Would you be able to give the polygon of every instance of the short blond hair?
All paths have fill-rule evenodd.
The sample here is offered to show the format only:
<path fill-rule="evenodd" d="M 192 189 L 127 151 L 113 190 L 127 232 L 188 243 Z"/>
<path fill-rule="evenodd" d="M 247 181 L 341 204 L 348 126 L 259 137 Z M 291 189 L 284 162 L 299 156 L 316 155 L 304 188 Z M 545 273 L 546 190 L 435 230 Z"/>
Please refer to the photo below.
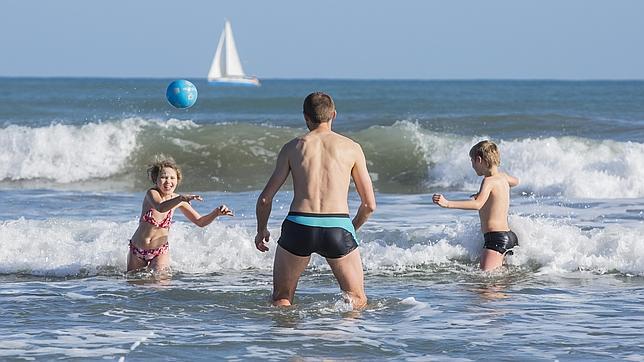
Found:
<path fill-rule="evenodd" d="M 479 157 L 487 163 L 489 167 L 496 166 L 500 166 L 500 154 L 497 145 L 493 142 L 488 140 L 484 140 L 479 142 L 470 149 L 469 154 L 471 158 Z"/>
<path fill-rule="evenodd" d="M 174 169 L 177 175 L 177 185 L 182 180 L 182 174 L 180 169 L 173 158 L 168 156 L 162 155 L 156 155 L 152 162 L 149 166 L 147 170 L 148 175 L 151 181 L 156 184 L 159 174 L 163 168 L 170 168 Z"/>
<path fill-rule="evenodd" d="M 305 99 L 303 105 L 303 112 L 309 119 L 312 123 L 322 123 L 330 121 L 333 117 L 335 109 L 334 101 L 328 94 L 321 92 L 315 92 L 308 95 Z"/>

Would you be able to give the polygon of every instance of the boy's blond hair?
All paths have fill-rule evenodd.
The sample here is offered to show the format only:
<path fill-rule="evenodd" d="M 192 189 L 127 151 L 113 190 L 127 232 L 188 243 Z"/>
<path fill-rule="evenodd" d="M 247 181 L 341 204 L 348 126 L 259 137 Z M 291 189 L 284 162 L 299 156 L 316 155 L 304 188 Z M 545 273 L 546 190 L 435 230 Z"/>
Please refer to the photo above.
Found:
<path fill-rule="evenodd" d="M 157 155 L 147 169 L 148 175 L 151 181 L 156 184 L 159 174 L 163 168 L 170 168 L 174 169 L 177 175 L 177 185 L 182 180 L 182 174 L 180 169 L 173 158 L 168 156 L 162 155 Z"/>
<path fill-rule="evenodd" d="M 487 140 L 479 142 L 470 149 L 469 154 L 470 158 L 474 158 L 478 156 L 487 163 L 488 167 L 499 166 L 500 164 L 500 154 L 497 146 L 494 142 Z"/>

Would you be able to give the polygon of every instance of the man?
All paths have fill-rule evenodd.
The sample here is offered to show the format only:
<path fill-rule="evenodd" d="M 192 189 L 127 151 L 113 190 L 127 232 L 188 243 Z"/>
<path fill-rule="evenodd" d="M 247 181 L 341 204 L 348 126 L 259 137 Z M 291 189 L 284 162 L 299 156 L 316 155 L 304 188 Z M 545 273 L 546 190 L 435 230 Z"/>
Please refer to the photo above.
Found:
<path fill-rule="evenodd" d="M 325 257 L 343 291 L 347 294 L 355 308 L 366 306 L 367 300 L 364 290 L 363 270 L 355 232 L 375 210 L 376 202 L 363 151 L 358 143 L 330 130 L 336 115 L 335 104 L 330 96 L 320 92 L 308 94 L 303 105 L 303 113 L 309 132 L 286 143 L 279 153 L 275 170 L 258 199 L 256 209 L 257 223 L 256 248 L 263 252 L 268 250 L 267 244 L 270 236 L 267 226 L 272 206 L 272 199 L 291 172 L 293 181 L 294 195 L 288 216 L 282 225 L 282 230 L 275 255 L 273 275 L 273 304 L 277 306 L 291 306 L 299 277 L 310 261 L 310 255 L 314 252 Z M 361 204 L 353 220 L 349 220 L 348 195 L 351 177 L 361 200 Z"/>

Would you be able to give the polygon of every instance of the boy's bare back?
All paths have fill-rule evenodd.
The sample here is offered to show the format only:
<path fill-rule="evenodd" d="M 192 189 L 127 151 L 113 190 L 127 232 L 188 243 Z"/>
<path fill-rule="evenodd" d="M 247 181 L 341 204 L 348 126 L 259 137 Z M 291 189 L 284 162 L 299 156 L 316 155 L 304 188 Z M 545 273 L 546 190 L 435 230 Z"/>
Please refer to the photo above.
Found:
<path fill-rule="evenodd" d="M 510 230 L 507 220 L 508 216 L 510 196 L 510 187 L 508 175 L 500 172 L 495 175 L 485 177 L 482 182 L 480 190 L 475 199 L 479 197 L 485 198 L 483 205 L 479 210 L 479 214 L 482 232 L 485 233 L 495 231 L 506 231 Z"/>

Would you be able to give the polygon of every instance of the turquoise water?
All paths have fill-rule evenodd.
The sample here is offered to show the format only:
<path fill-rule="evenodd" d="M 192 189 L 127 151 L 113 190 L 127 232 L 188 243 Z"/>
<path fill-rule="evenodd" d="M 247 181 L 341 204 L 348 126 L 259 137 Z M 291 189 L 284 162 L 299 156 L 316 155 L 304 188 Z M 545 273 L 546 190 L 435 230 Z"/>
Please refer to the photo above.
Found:
<path fill-rule="evenodd" d="M 644 82 L 440 81 L 265 81 L 260 89 L 224 90 L 195 81 L 201 97 L 193 108 L 179 111 L 164 103 L 166 80 L 50 79 L 2 79 L 11 90 L 0 107 L 0 241 L 0 359 L 142 359 L 195 360 L 231 359 L 472 360 L 643 360 L 644 217 Z M 313 89 L 331 92 L 339 110 L 336 129 L 362 143 L 377 193 L 378 211 L 358 232 L 369 305 L 364 311 L 354 311 L 346 304 L 323 258 L 315 257 L 299 284 L 295 307 L 280 310 L 269 306 L 274 243 L 266 255 L 254 250 L 255 201 L 271 171 L 281 144 L 305 131 L 301 114 L 301 99 Z M 202 193 L 205 201 L 194 205 L 202 214 L 225 202 L 237 216 L 219 220 L 202 230 L 179 215 L 170 235 L 173 278 L 161 284 L 148 275 L 124 276 L 127 240 L 134 232 L 146 183 L 145 164 L 158 151 L 173 155 L 184 169 L 185 181 L 179 191 Z M 480 273 L 478 263 L 482 241 L 476 212 L 440 209 L 430 202 L 433 191 L 464 199 L 479 186 L 466 154 L 471 144 L 490 136 L 501 148 L 502 168 L 521 179 L 521 185 L 512 190 L 510 224 L 522 244 L 500 272 Z M 269 227 L 275 241 L 292 197 L 288 184 L 276 198 Z M 349 208 L 354 215 L 359 200 L 352 190 Z"/>

